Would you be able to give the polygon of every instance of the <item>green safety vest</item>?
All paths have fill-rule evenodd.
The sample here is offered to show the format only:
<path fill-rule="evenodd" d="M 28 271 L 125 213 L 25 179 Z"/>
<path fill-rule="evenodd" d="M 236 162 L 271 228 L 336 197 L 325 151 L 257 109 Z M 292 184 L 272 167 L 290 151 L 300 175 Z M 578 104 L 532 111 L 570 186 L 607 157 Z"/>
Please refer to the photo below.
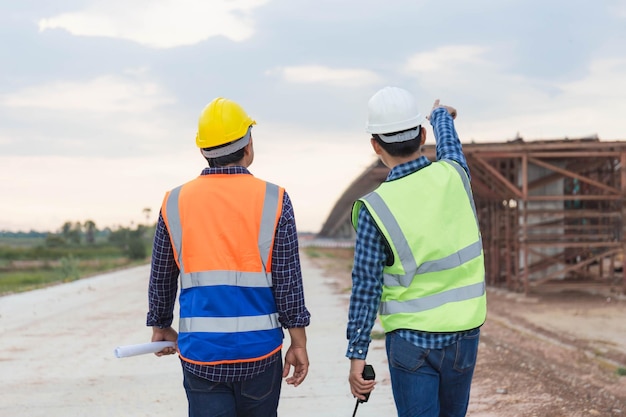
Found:
<path fill-rule="evenodd" d="M 385 266 L 383 272 L 383 289 L 380 307 L 381 322 L 386 333 L 397 329 L 410 329 L 428 332 L 454 332 L 472 329 L 482 325 L 486 317 L 486 300 L 484 258 L 476 211 L 467 174 L 459 164 L 450 160 L 443 160 L 432 164 L 414 173 L 398 179 L 382 183 L 376 190 L 356 201 L 352 210 L 352 224 L 357 229 L 358 213 L 364 204 L 377 226 L 384 236 L 393 254 L 393 264 Z"/>

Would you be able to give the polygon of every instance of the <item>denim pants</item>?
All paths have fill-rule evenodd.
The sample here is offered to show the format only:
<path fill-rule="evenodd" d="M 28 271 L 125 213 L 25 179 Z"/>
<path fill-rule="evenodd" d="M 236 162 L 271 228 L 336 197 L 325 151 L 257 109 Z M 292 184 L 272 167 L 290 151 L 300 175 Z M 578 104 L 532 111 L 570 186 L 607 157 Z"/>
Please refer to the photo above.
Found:
<path fill-rule="evenodd" d="M 400 337 L 394 331 L 386 335 L 386 344 L 393 395 L 399 417 L 465 417 L 468 406 L 472 379 L 476 361 L 480 330 L 476 329 L 453 344 L 441 349 L 432 349 L 420 348 Z"/>
<path fill-rule="evenodd" d="M 213 382 L 197 376 L 188 372 L 183 369 L 183 384 L 187 395 L 189 410 L 189 417 L 276 417 L 282 381 L 282 360 L 278 359 L 263 373 L 246 381 L 228 382 Z"/>

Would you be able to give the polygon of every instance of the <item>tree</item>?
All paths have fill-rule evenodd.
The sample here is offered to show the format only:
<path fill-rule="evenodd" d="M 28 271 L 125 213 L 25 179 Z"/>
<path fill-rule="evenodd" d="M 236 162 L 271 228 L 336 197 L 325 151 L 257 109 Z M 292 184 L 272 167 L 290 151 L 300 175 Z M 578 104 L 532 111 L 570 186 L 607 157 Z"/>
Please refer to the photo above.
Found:
<path fill-rule="evenodd" d="M 140 259 L 144 259 L 147 255 L 147 249 L 143 237 L 146 227 L 138 224 L 136 229 L 132 229 L 124 227 L 120 227 L 116 230 L 112 231 L 108 238 L 109 242 L 114 244 L 121 248 L 126 255 L 131 259 L 135 260 Z"/>
<path fill-rule="evenodd" d="M 134 260 L 143 259 L 147 256 L 147 251 L 146 246 L 144 242 L 143 236 L 143 230 L 138 227 L 136 230 L 130 232 L 128 243 L 128 247 L 127 254 L 129 258 Z"/>
<path fill-rule="evenodd" d="M 71 229 L 69 233 L 69 240 L 73 243 L 77 245 L 80 244 L 81 240 L 82 230 L 82 223 L 80 222 L 75 222 Z"/>
<path fill-rule="evenodd" d="M 97 231 L 96 225 L 94 221 L 90 220 L 88 220 L 84 222 L 84 227 L 85 231 L 86 241 L 89 244 L 94 244 L 95 242 L 95 235 Z"/>
<path fill-rule="evenodd" d="M 72 228 L 72 224 L 70 221 L 66 221 L 62 226 L 61 229 L 61 233 L 63 237 L 67 240 L 69 240 Z"/>
<path fill-rule="evenodd" d="M 147 207 L 142 210 L 146 218 L 146 224 L 149 224 L 150 222 L 150 217 L 152 210 L 151 208 Z"/>
<path fill-rule="evenodd" d="M 130 233 L 130 229 L 125 227 L 120 226 L 116 230 L 112 230 L 108 237 L 108 241 L 118 246 L 123 250 L 127 250 L 128 246 L 128 242 Z"/>

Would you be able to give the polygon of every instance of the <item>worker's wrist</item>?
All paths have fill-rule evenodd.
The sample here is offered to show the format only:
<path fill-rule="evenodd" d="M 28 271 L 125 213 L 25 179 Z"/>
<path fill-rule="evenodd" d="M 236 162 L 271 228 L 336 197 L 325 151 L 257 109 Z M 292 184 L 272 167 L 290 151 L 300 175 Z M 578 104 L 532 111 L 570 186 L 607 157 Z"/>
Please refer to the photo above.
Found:
<path fill-rule="evenodd" d="M 359 359 L 363 360 L 366 359 L 367 354 L 368 350 L 367 347 L 366 347 L 349 346 L 347 353 L 346 352 L 346 357 L 350 359 Z"/>
<path fill-rule="evenodd" d="M 167 329 L 171 327 L 171 323 L 167 324 L 162 323 L 158 323 L 154 324 L 148 325 L 154 329 L 157 329 L 162 330 Z"/>
<path fill-rule="evenodd" d="M 440 107 L 433 109 L 430 116 L 430 124 L 434 126 L 436 119 L 441 115 L 446 114 L 449 112 L 443 107 Z"/>

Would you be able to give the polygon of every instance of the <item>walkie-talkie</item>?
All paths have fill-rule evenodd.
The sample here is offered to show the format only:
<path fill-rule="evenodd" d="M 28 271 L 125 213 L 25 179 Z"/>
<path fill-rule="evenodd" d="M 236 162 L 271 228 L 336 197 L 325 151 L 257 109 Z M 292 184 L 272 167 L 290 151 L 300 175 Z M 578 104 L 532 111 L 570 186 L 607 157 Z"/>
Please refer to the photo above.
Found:
<path fill-rule="evenodd" d="M 368 380 L 374 380 L 375 378 L 375 372 L 372 365 L 365 365 L 362 375 L 363 379 Z M 365 400 L 357 400 L 360 402 L 367 402 L 369 398 L 371 392 L 369 392 L 363 395 L 365 395 Z"/>
<path fill-rule="evenodd" d="M 374 380 L 375 378 L 375 372 L 372 366 L 366 364 L 362 373 L 362 375 L 363 379 L 368 380 Z M 369 393 L 364 394 L 365 398 L 364 400 L 358 399 L 357 397 L 357 399 L 352 417 L 355 417 L 359 404 L 368 401 L 371 392 L 367 392 Z"/>

